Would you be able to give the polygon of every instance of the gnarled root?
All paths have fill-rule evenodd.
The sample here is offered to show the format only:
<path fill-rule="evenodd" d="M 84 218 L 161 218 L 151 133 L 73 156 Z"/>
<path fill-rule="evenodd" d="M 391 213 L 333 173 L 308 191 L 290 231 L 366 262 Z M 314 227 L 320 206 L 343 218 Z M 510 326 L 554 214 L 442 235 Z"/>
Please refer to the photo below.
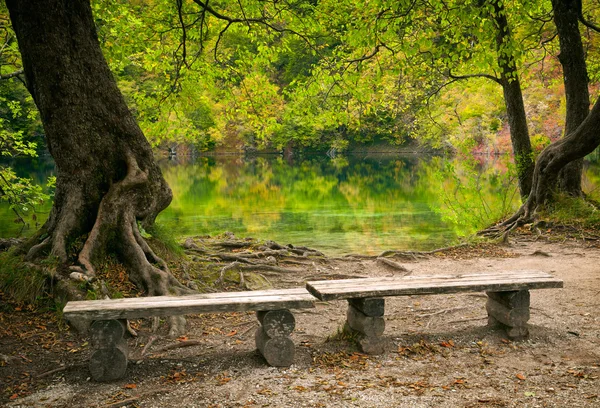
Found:
<path fill-rule="evenodd" d="M 512 231 L 519 227 L 524 225 L 533 221 L 535 216 L 535 201 L 530 197 L 511 217 L 497 225 L 488 228 L 478 232 L 477 235 L 494 239 L 501 238 L 503 242 L 508 242 L 508 237 Z"/>
<path fill-rule="evenodd" d="M 147 217 L 154 218 L 153 212 L 161 205 L 154 202 L 162 200 L 153 196 L 156 190 L 149 187 L 152 182 L 149 178 L 148 173 L 140 169 L 133 155 L 127 154 L 127 173 L 124 179 L 112 184 L 100 201 L 94 223 L 77 258 L 78 264 L 70 267 L 71 273 L 81 280 L 91 281 L 96 277 L 95 262 L 110 253 L 115 253 L 128 270 L 129 278 L 138 286 L 146 291 L 148 295 L 155 296 L 174 294 L 178 295 L 195 292 L 180 283 L 170 271 L 166 263 L 151 249 L 139 231 L 138 220 L 142 221 Z M 42 242 L 30 248 L 28 258 L 36 257 L 45 252 L 55 256 L 64 263 L 68 263 L 67 254 L 67 242 L 81 231 L 82 227 L 74 215 L 82 210 L 75 205 L 82 202 L 76 197 L 63 202 L 71 207 L 63 208 L 58 215 L 54 212 L 46 227 L 48 235 Z M 171 319 L 171 334 L 175 335 L 180 332 L 184 324 L 184 319 L 177 317 Z"/>

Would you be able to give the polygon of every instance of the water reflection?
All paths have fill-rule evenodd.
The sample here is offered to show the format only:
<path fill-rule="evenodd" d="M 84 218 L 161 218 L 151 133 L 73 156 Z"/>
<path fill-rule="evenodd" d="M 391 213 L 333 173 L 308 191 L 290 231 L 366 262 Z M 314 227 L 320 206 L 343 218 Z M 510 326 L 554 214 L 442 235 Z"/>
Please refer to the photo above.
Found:
<path fill-rule="evenodd" d="M 212 235 L 230 231 L 241 237 L 249 236 L 318 248 L 330 255 L 348 253 L 378 253 L 386 249 L 408 249 L 425 250 L 447 245 L 514 210 L 519 203 L 515 180 L 509 176 L 510 159 L 501 157 L 493 160 L 482 160 L 409 155 L 405 156 L 355 156 L 331 158 L 324 156 L 285 160 L 280 157 L 264 157 L 246 158 L 238 156 L 202 157 L 193 162 L 179 163 L 167 160 L 161 163 L 164 175 L 175 195 L 171 206 L 158 216 L 158 221 L 177 236 Z M 14 165 L 21 176 L 32 176 L 39 181 L 45 180 L 54 171 L 51 160 L 38 159 L 35 163 L 18 162 Z M 16 218 L 7 205 L 0 205 L 0 237 L 18 236 L 21 226 L 12 222 Z M 595 190 L 600 183 L 600 165 L 595 163 L 589 167 L 584 184 L 587 192 Z M 50 203 L 38 210 L 38 222 L 44 222 Z M 28 218 L 31 226 L 24 234 L 31 234 L 35 228 L 32 219 Z"/>
<path fill-rule="evenodd" d="M 385 249 L 427 249 L 445 245 L 464 232 L 452 218 L 444 215 L 444 202 L 456 193 L 462 178 L 472 176 L 467 172 L 458 176 L 451 160 L 438 157 L 413 156 L 352 157 L 332 160 L 327 157 L 309 158 L 292 162 L 276 157 L 260 157 L 249 159 L 238 157 L 203 158 L 191 164 L 164 165 L 163 172 L 174 193 L 173 204 L 157 219 L 179 235 L 210 234 L 232 231 L 237 235 L 272 239 L 284 244 L 289 243 L 316 247 L 329 254 L 350 253 L 378 253 Z M 501 196 L 497 190 L 506 187 L 501 184 L 483 186 L 485 197 Z M 484 171 L 475 164 L 472 171 Z"/>

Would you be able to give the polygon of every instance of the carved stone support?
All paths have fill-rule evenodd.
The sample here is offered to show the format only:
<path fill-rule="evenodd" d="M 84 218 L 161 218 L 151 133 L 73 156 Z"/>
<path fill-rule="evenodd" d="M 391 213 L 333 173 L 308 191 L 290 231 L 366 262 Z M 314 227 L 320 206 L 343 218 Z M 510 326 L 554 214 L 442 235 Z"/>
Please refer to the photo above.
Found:
<path fill-rule="evenodd" d="M 127 342 L 124 336 L 126 332 L 126 321 L 122 320 L 101 320 L 94 321 L 90 327 L 90 342 L 93 350 L 89 362 L 89 368 L 92 378 L 96 381 L 111 381 L 119 379 L 123 377 L 126 371 L 128 360 L 128 353 Z"/>
<path fill-rule="evenodd" d="M 295 327 L 295 319 L 292 313 L 286 309 L 281 310 L 261 311 L 257 311 L 257 317 L 261 325 L 255 332 L 255 340 L 257 348 L 269 365 L 279 367 L 288 367 L 293 363 L 295 356 L 295 345 L 289 336 L 293 331 Z"/>
<path fill-rule="evenodd" d="M 385 330 L 384 309 L 384 298 L 361 298 L 359 299 L 348 299 L 348 306 L 347 319 L 344 330 L 357 336 L 357 342 L 361 351 L 367 354 L 382 354 L 385 350 L 385 343 L 382 337 L 381 337 Z"/>
<path fill-rule="evenodd" d="M 498 325 L 504 328 L 509 338 L 515 340 L 526 338 L 528 335 L 527 323 L 530 318 L 530 294 L 528 290 L 523 290 L 519 291 L 493 292 L 487 292 L 488 298 L 486 309 L 488 313 L 488 325 Z"/>

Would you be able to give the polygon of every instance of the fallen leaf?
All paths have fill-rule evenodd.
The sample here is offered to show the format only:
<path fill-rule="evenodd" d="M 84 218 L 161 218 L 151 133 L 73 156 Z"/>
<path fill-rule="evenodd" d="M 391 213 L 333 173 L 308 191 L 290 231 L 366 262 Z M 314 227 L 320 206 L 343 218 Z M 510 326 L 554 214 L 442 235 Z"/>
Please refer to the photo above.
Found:
<path fill-rule="evenodd" d="M 229 337 L 236 335 L 237 333 L 237 331 L 235 330 L 233 330 L 227 334 L 225 335 Z"/>
<path fill-rule="evenodd" d="M 129 383 L 131 384 L 125 384 L 123 387 L 123 388 L 128 389 L 136 389 L 137 387 L 137 385 L 133 383 Z"/>
<path fill-rule="evenodd" d="M 11 400 L 14 400 L 18 398 L 18 394 L 16 393 L 12 395 L 8 398 Z"/>
<path fill-rule="evenodd" d="M 525 376 L 523 374 L 519 373 L 515 375 L 517 376 L 516 377 L 520 380 L 524 381 L 525 380 Z"/>
<path fill-rule="evenodd" d="M 186 336 L 181 336 L 176 339 L 179 341 L 187 341 L 188 339 L 188 337 Z"/>

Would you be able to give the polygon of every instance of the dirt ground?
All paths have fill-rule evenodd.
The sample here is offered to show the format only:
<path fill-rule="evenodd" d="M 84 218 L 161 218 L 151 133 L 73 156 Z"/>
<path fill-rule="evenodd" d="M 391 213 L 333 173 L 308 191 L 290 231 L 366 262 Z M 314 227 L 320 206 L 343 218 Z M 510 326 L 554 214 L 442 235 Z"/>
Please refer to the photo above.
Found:
<path fill-rule="evenodd" d="M 139 321 L 134 323 L 139 335 L 129 341 L 131 362 L 124 379 L 111 383 L 97 383 L 90 380 L 86 365 L 89 350 L 87 340 L 64 328 L 51 313 L 34 312 L 5 302 L 0 309 L 0 406 L 17 407 L 345 407 L 600 407 L 600 246 L 597 241 L 552 243 L 519 239 L 503 246 L 468 247 L 411 260 L 398 259 L 413 275 L 479 273 L 525 269 L 543 270 L 564 280 L 564 288 L 531 291 L 530 339 L 519 342 L 508 341 L 502 331 L 486 327 L 485 295 L 481 293 L 390 298 L 386 299 L 386 352 L 378 357 L 359 354 L 353 343 L 339 334 L 345 318 L 347 304 L 343 301 L 317 303 L 316 308 L 296 311 L 297 326 L 292 338 L 297 346 L 295 363 L 289 368 L 269 368 L 254 348 L 254 333 L 257 323 L 253 313 L 238 313 L 189 316 L 187 336 L 174 340 L 151 332 L 151 321 Z M 347 276 L 392 276 L 401 272 L 372 259 L 347 258 L 314 263 L 293 276 L 287 275 L 273 282 L 278 287 L 302 286 L 307 279 Z"/>

